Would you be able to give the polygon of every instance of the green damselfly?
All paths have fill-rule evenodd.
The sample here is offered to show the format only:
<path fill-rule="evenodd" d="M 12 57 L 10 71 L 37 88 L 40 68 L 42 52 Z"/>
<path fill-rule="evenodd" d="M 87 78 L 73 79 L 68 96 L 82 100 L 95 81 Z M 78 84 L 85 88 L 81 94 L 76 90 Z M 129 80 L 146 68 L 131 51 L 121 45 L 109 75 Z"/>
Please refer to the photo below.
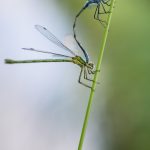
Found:
<path fill-rule="evenodd" d="M 88 85 L 81 81 L 82 76 L 83 74 L 84 79 L 90 81 L 94 81 L 88 77 L 89 75 L 94 74 L 95 74 L 96 71 L 93 63 L 89 61 L 89 58 L 87 52 L 84 50 L 85 61 L 81 56 L 76 55 L 71 49 L 66 46 L 54 35 L 44 27 L 39 25 L 35 25 L 35 28 L 43 35 L 48 39 L 59 47 L 62 48 L 70 53 L 72 56 L 65 55 L 57 53 L 55 53 L 47 51 L 39 50 L 32 48 L 23 48 L 24 50 L 28 50 L 42 53 L 53 54 L 51 55 L 62 57 L 61 59 L 47 59 L 29 60 L 21 60 L 5 59 L 5 63 L 7 64 L 11 64 L 28 63 L 35 63 L 52 62 L 69 62 L 77 65 L 81 68 L 78 81 L 81 84 L 89 88 L 91 88 L 92 87 Z"/>

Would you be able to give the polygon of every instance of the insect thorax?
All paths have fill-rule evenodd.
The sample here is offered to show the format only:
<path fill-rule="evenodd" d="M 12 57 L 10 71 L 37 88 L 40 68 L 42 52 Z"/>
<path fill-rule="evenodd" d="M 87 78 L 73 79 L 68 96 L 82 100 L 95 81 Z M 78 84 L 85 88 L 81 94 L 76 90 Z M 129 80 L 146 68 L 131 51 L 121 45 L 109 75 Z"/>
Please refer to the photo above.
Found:
<path fill-rule="evenodd" d="M 76 56 L 72 58 L 74 64 L 76 64 L 80 66 L 81 67 L 86 65 L 86 63 L 80 56 Z"/>

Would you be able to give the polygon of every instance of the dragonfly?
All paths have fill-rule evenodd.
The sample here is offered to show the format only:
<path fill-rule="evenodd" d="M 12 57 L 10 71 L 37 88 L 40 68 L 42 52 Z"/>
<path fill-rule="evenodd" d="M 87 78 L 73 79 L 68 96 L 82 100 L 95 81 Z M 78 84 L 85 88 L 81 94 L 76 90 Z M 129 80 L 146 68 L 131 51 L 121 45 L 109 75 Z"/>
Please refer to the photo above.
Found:
<path fill-rule="evenodd" d="M 83 48 L 81 49 L 84 55 L 84 58 L 78 55 L 60 41 L 57 37 L 44 27 L 40 25 L 35 25 L 35 28 L 45 37 L 53 43 L 59 47 L 67 51 L 71 56 L 58 53 L 51 52 L 49 51 L 45 51 L 32 48 L 22 48 L 23 50 L 27 50 L 37 52 L 50 54 L 61 58 L 53 59 L 46 59 L 28 60 L 21 60 L 5 59 L 5 63 L 7 64 L 11 64 L 28 63 L 36 63 L 59 62 L 67 62 L 75 64 L 79 66 L 80 68 L 80 72 L 78 80 L 78 82 L 84 86 L 92 89 L 93 88 L 82 81 L 81 80 L 82 76 L 83 76 L 85 80 L 91 81 L 93 82 L 95 81 L 91 79 L 90 80 L 89 75 L 93 75 L 97 72 L 95 68 L 94 63 L 90 62 L 88 54 Z"/>

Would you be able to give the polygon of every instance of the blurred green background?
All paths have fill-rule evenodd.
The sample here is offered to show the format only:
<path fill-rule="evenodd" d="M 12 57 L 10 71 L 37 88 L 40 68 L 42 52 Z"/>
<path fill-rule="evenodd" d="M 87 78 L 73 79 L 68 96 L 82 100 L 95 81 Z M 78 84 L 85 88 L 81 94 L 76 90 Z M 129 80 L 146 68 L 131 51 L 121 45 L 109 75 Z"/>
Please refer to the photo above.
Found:
<path fill-rule="evenodd" d="M 102 81 L 101 88 L 105 88 L 105 94 L 106 98 L 104 114 L 100 117 L 104 117 L 102 124 L 103 132 L 108 135 L 105 138 L 106 145 L 112 150 L 150 150 L 150 141 L 149 143 L 150 135 L 150 90 L 150 42 L 150 2 L 147 0 L 139 1 L 135 0 L 129 1 L 118 0 L 115 5 L 115 9 L 113 15 L 111 26 L 103 60 L 103 64 L 102 71 L 107 73 L 101 73 L 100 81 Z M 103 29 L 96 21 L 92 20 L 92 14 L 90 10 L 87 10 L 80 18 L 80 24 L 78 21 L 78 30 L 83 38 L 81 42 L 88 47 L 88 49 L 92 55 L 96 54 L 95 51 L 98 51 L 98 43 L 100 43 L 102 37 Z M 78 10 L 83 4 L 83 2 L 74 1 L 66 1 L 65 6 L 69 6 L 73 11 Z M 100 96 L 97 91 L 97 99 L 95 99 L 95 105 L 99 106 L 98 104 L 101 100 L 101 94 Z"/>
<path fill-rule="evenodd" d="M 6 9 L 1 12 L 1 34 L 0 38 L 2 42 L 0 59 L 1 75 L 0 99 L 2 111 L 2 124 L 0 128 L 1 133 L 1 137 L 4 141 L 0 148 L 4 150 L 11 149 L 17 150 L 26 148 L 31 149 L 73 150 L 77 149 L 85 111 L 89 94 L 89 90 L 79 85 L 77 81 L 79 70 L 72 69 L 71 65 L 66 66 L 64 65 L 27 65 L 13 66 L 4 65 L 3 60 L 7 57 L 12 57 L 17 59 L 30 58 L 31 53 L 19 52 L 18 48 L 31 46 L 37 47 L 46 45 L 37 42 L 37 35 L 41 41 L 40 35 L 32 30 L 34 24 L 44 24 L 60 37 L 63 34 L 67 33 L 72 34 L 72 27 L 75 16 L 86 1 L 77 0 L 62 0 L 26 1 L 31 8 L 21 10 L 23 7 L 20 2 L 16 0 L 16 3 L 11 6 L 15 8 L 8 9 L 2 0 L 0 5 Z M 135 0 L 129 1 L 117 0 L 115 6 L 108 38 L 103 59 L 102 68 L 99 80 L 101 84 L 97 86 L 96 94 L 94 99 L 85 141 L 83 149 L 90 150 L 150 150 L 150 91 L 150 71 L 149 67 L 150 63 L 150 1 L 146 0 L 140 1 Z M 78 38 L 89 54 L 92 60 L 96 63 L 103 35 L 104 29 L 99 23 L 93 19 L 94 6 L 84 12 L 78 20 L 76 29 Z M 11 10 L 15 10 L 18 15 L 23 10 L 19 17 L 10 17 Z M 32 54 L 33 58 L 41 58 L 41 56 L 36 54 Z M 16 36 L 10 38 L 11 42 L 7 43 L 10 34 Z M 28 40 L 29 35 L 33 36 L 32 40 Z M 10 25 L 12 33 L 8 32 Z M 25 35 L 26 41 L 22 40 Z M 57 73 L 54 68 L 58 69 Z M 49 47 L 48 43 L 45 47 Z M 10 4 L 9 0 L 6 1 Z M 27 11 L 31 12 L 26 14 Z"/>

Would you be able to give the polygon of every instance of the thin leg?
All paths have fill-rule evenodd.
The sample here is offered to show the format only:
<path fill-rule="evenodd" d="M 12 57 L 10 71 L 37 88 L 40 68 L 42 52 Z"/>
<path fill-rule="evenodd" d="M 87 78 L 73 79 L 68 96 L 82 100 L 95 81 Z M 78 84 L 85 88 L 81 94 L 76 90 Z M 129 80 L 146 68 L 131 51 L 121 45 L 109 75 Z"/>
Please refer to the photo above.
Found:
<path fill-rule="evenodd" d="M 87 69 L 89 75 L 90 74 L 91 76 L 91 73 L 92 75 L 91 70 Z"/>
<path fill-rule="evenodd" d="M 103 4 L 103 0 L 101 3 L 100 1 L 100 4 L 98 4 L 96 8 L 98 8 L 95 10 L 98 10 L 98 14 L 107 14 L 111 12 L 107 11 L 106 10 Z M 100 5 L 101 4 L 103 8 L 104 12 L 100 12 Z M 105 3 L 104 2 L 104 4 L 105 4 Z"/>
<path fill-rule="evenodd" d="M 89 88 L 92 89 L 92 87 L 88 85 L 84 84 L 86 83 L 81 82 L 81 78 L 83 70 L 83 68 L 82 66 L 79 77 L 78 82 L 84 86 Z"/>
<path fill-rule="evenodd" d="M 94 80 L 88 78 L 86 70 L 86 68 L 84 68 L 84 79 L 86 79 L 86 80 L 94 82 Z"/>
<path fill-rule="evenodd" d="M 108 6 L 112 5 L 107 3 L 111 0 L 106 1 L 102 0 L 102 2 Z"/>
<path fill-rule="evenodd" d="M 100 70 L 95 70 L 93 71 L 87 68 L 88 74 L 95 74 L 96 72 L 100 72 Z"/>
<path fill-rule="evenodd" d="M 100 18 L 100 13 L 101 15 L 100 9 L 100 5 L 98 5 L 98 12 L 97 17 L 100 21 L 101 20 L 101 22 L 105 23 L 106 26 L 107 24 L 107 22 L 102 20 Z M 105 12 L 104 11 L 104 13 L 105 13 Z"/>
<path fill-rule="evenodd" d="M 108 14 L 112 12 L 109 11 L 106 11 L 106 10 L 102 2 L 101 3 L 102 7 L 104 11 L 104 14 Z"/>
<path fill-rule="evenodd" d="M 100 10 L 100 5 L 97 5 L 97 10 L 96 8 L 94 19 L 98 20 L 103 26 L 104 27 L 106 27 L 106 23 L 107 25 L 106 21 L 104 21 L 99 18 Z M 104 23 L 105 23 L 105 24 L 104 25 Z"/>
<path fill-rule="evenodd" d="M 84 79 L 88 80 L 89 81 L 96 82 L 94 80 L 88 78 L 87 71 L 86 73 L 86 68 L 84 68 Z M 101 84 L 98 82 L 95 83 L 97 84 Z M 88 70 L 88 69 L 87 68 L 87 70 Z"/>

